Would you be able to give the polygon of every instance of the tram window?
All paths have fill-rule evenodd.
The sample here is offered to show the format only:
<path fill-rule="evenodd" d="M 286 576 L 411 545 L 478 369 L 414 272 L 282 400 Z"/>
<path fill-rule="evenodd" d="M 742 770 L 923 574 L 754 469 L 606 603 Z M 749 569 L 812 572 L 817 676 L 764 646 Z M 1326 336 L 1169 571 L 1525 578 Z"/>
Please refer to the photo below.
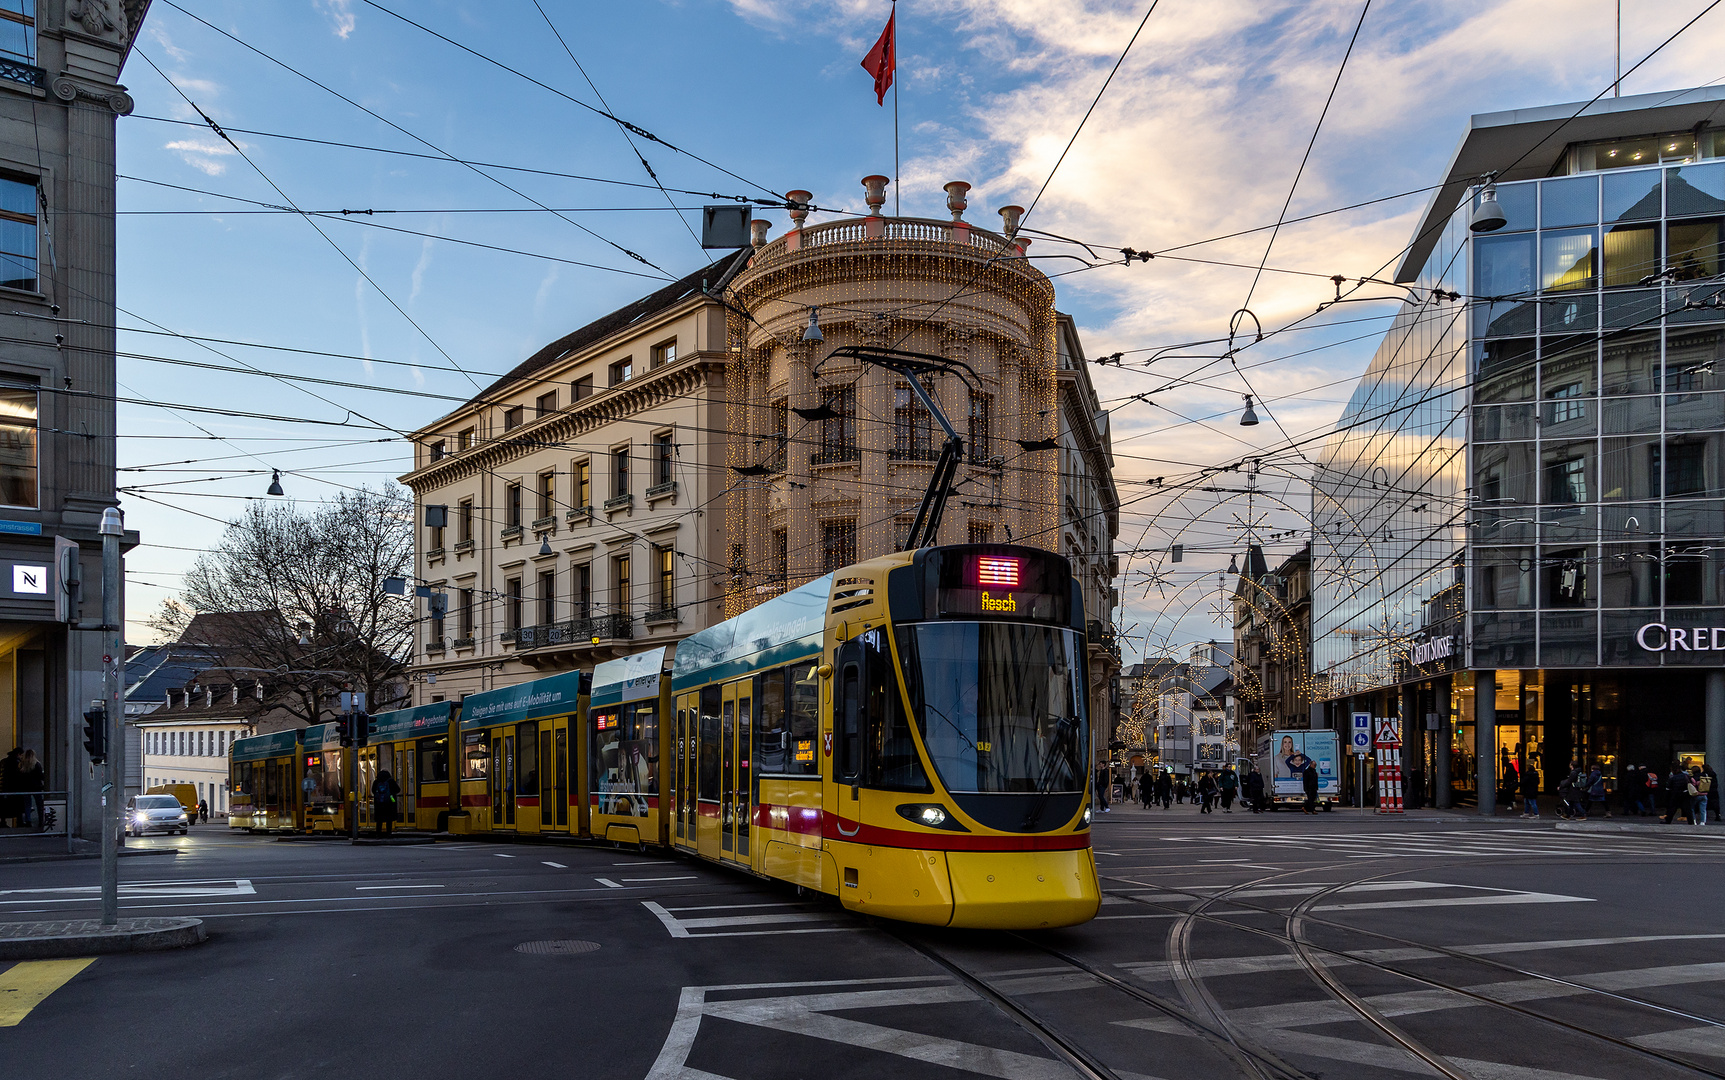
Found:
<path fill-rule="evenodd" d="M 759 676 L 755 697 L 756 705 L 756 725 L 754 741 L 754 753 L 758 774 L 777 774 L 789 771 L 785 701 L 786 669 L 779 668 Z"/>
<path fill-rule="evenodd" d="M 841 656 L 848 653 L 851 657 L 842 667 L 840 706 L 835 737 L 834 778 L 847 782 L 859 782 L 861 773 L 863 697 L 860 657 L 852 642 L 841 648 Z"/>
<path fill-rule="evenodd" d="M 465 736 L 464 751 L 462 765 L 462 780 L 485 780 L 488 774 L 487 764 L 490 756 L 486 743 L 485 732 L 473 732 Z"/>
<path fill-rule="evenodd" d="M 517 796 L 537 797 L 539 793 L 539 781 L 537 755 L 537 723 L 525 723 L 517 726 L 517 753 L 516 764 L 518 780 L 516 787 Z"/>
<path fill-rule="evenodd" d="M 425 738 L 418 740 L 417 749 L 419 763 L 418 772 L 418 781 L 421 786 L 432 783 L 448 784 L 447 736 L 439 738 Z"/>
<path fill-rule="evenodd" d="M 819 686 L 817 672 L 818 664 L 811 662 L 792 666 L 789 670 L 789 689 L 790 703 L 788 712 L 789 758 L 786 771 L 809 775 L 819 774 L 819 761 L 817 747 L 819 738 L 818 723 Z"/>
<path fill-rule="evenodd" d="M 879 629 L 867 631 L 861 638 L 866 682 L 867 750 L 866 783 L 872 787 L 925 792 L 932 790 L 922 766 L 904 707 L 890 650 L 883 632 Z"/>
<path fill-rule="evenodd" d="M 720 715 L 722 695 L 719 686 L 708 686 L 700 691 L 699 720 L 698 799 L 717 801 L 720 796 Z"/>

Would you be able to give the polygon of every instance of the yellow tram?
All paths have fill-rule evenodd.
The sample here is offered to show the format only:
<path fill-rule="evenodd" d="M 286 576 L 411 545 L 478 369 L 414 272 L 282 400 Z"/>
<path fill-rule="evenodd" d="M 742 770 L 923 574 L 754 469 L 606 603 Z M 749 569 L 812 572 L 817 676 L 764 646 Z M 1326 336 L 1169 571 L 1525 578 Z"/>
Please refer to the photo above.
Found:
<path fill-rule="evenodd" d="M 1067 561 L 1055 553 L 1009 545 L 962 545 L 902 552 L 845 568 L 663 648 L 466 698 L 373 717 L 373 751 L 361 751 L 362 782 L 388 761 L 414 805 L 403 824 L 458 833 L 553 834 L 663 847 L 838 897 L 847 908 L 898 920 L 959 927 L 1034 928 L 1079 924 L 1095 916 L 1100 896 L 1089 829 L 1084 611 Z M 346 827 L 334 724 L 251 739 L 234 743 L 235 826 L 316 830 Z M 459 810 L 450 807 L 450 764 L 458 776 Z M 257 807 L 238 817 L 242 789 Z"/>
<path fill-rule="evenodd" d="M 233 740 L 230 751 L 229 827 L 250 830 L 295 831 L 299 823 L 299 733 L 293 729 Z"/>

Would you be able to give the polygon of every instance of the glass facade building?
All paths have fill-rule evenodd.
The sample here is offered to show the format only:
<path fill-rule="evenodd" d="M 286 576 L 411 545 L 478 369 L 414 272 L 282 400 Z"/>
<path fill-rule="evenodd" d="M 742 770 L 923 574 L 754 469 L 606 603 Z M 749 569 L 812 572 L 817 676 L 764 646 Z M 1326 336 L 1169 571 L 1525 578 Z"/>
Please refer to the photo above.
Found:
<path fill-rule="evenodd" d="M 1500 786 L 1537 767 L 1549 791 L 1576 761 L 1612 776 L 1634 764 L 1657 768 L 1725 756 L 1725 210 L 1725 140 L 1703 123 L 1677 128 L 1662 96 L 1649 95 L 1605 108 L 1528 169 L 1526 147 L 1554 129 L 1523 113 L 1476 119 L 1445 184 L 1474 196 L 1435 200 L 1410 248 L 1420 270 L 1397 276 L 1411 290 L 1324 450 L 1314 476 L 1314 684 L 1341 727 L 1352 709 L 1404 717 L 1410 778 L 1440 802 L 1495 773 Z M 1503 226 L 1470 233 L 1480 174 L 1519 167 L 1496 183 Z M 1475 713 L 1483 709 L 1492 727 L 1476 739 Z M 1718 90 L 1693 91 L 1716 109 Z M 1490 675 L 1490 701 L 1475 699 Z"/>

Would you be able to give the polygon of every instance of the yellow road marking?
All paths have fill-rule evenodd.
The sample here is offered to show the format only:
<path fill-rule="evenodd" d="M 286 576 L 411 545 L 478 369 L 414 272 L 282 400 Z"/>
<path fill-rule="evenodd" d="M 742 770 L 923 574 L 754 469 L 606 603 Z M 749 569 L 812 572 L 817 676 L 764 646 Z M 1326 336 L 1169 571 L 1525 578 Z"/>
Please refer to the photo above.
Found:
<path fill-rule="evenodd" d="M 16 1026 L 41 1002 L 95 961 L 90 958 L 18 962 L 0 975 L 0 1027 Z"/>

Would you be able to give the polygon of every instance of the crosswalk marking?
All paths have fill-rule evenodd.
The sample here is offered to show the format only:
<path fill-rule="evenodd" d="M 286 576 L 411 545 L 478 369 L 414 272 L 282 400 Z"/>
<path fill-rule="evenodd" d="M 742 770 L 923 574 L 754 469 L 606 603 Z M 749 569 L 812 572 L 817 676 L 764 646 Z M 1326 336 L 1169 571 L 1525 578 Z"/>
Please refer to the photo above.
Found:
<path fill-rule="evenodd" d="M 809 923 L 834 923 L 847 917 L 842 910 L 823 908 L 748 914 L 769 905 L 756 904 L 728 905 L 711 905 L 687 908 L 667 908 L 649 900 L 642 904 L 664 925 L 673 938 L 687 938 L 750 936 L 859 931 L 864 928 L 856 925 L 821 925 L 786 928 L 786 924 Z M 731 911 L 726 915 L 715 915 L 686 918 L 681 913 L 689 911 Z M 744 929 L 742 928 L 773 925 L 774 929 Z"/>
<path fill-rule="evenodd" d="M 543 860 L 541 864 L 556 868 L 562 869 L 567 868 L 566 864 L 562 864 L 557 862 L 547 860 Z"/>
<path fill-rule="evenodd" d="M 15 1027 L 41 1002 L 94 962 L 95 958 L 78 958 L 19 962 L 0 974 L 0 1027 Z"/>

